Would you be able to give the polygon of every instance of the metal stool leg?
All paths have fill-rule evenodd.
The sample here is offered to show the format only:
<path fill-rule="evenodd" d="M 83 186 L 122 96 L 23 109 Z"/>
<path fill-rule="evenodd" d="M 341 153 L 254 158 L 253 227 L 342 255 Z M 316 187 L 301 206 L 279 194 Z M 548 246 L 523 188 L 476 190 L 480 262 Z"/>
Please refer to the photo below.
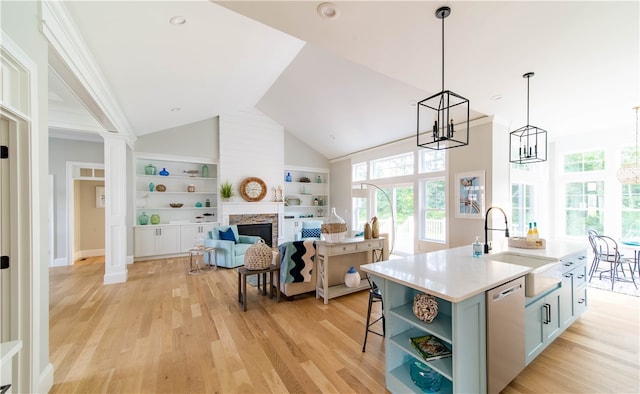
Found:
<path fill-rule="evenodd" d="M 366 321 L 365 328 L 365 336 L 363 345 L 362 352 L 365 352 L 366 344 L 368 336 L 370 324 L 370 319 L 373 300 L 373 293 L 370 292 L 369 295 L 368 308 Z"/>

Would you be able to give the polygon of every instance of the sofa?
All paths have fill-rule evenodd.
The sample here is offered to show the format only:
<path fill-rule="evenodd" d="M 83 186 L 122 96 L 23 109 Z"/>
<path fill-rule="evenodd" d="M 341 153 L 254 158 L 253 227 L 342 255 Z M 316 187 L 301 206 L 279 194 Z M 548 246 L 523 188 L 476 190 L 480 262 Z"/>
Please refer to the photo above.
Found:
<path fill-rule="evenodd" d="M 290 298 L 299 294 L 315 291 L 316 287 L 316 283 L 315 240 L 311 239 L 304 240 L 285 242 L 279 246 L 280 272 L 280 287 L 281 293 Z"/>
<path fill-rule="evenodd" d="M 217 265 L 220 267 L 232 268 L 244 265 L 244 257 L 246 250 L 261 238 L 257 236 L 239 235 L 237 225 L 231 225 L 229 226 L 222 226 L 214 227 L 208 234 L 208 238 L 204 241 L 205 247 L 212 247 L 217 249 Z M 205 253 L 205 263 L 208 263 L 209 256 Z"/>

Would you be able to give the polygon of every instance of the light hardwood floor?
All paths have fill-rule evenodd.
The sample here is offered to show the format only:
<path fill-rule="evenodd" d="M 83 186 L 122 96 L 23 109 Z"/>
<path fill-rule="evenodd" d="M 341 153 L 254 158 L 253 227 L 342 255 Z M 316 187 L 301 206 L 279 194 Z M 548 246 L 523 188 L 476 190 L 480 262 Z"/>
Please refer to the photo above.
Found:
<path fill-rule="evenodd" d="M 196 276 L 187 275 L 188 258 L 176 258 L 134 263 L 128 267 L 128 283 L 102 286 L 104 268 L 100 259 L 88 259 L 70 267 L 50 268 L 50 357 L 55 369 L 53 393 L 241 393 L 323 392 L 328 393 L 365 392 L 384 393 L 384 342 L 381 337 L 370 334 L 366 353 L 361 352 L 367 303 L 367 291 L 334 299 L 326 306 L 312 295 L 278 303 L 259 295 L 254 287 L 248 289 L 248 311 L 243 313 L 237 301 L 237 277 L 235 270 L 221 269 Z M 639 331 L 639 299 L 599 290 L 590 290 L 588 311 L 532 363 L 505 389 L 505 393 L 549 393 L 640 392 Z"/>

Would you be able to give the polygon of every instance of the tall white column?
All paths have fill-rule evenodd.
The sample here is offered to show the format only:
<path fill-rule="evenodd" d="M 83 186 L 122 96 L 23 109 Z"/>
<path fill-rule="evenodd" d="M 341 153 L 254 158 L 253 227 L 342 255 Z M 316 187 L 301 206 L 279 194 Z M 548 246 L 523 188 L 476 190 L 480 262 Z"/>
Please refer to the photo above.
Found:
<path fill-rule="evenodd" d="M 104 285 L 126 282 L 128 272 L 126 266 L 126 236 L 127 232 L 126 223 L 126 213 L 127 209 L 126 202 L 126 137 L 115 133 L 101 133 L 104 141 L 105 189 L 105 270 Z"/>

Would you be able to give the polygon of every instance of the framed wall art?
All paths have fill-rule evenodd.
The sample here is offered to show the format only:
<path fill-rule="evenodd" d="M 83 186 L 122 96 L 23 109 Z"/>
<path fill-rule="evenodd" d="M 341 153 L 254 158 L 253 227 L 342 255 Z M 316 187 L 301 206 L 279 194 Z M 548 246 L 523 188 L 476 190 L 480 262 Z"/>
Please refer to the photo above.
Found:
<path fill-rule="evenodd" d="M 455 218 L 484 219 L 484 201 L 485 181 L 484 170 L 475 172 L 457 173 L 455 177 L 456 182 L 455 187 L 456 193 Z"/>
<path fill-rule="evenodd" d="M 104 208 L 105 206 L 105 188 L 102 186 L 97 186 L 96 189 L 96 208 Z"/>

